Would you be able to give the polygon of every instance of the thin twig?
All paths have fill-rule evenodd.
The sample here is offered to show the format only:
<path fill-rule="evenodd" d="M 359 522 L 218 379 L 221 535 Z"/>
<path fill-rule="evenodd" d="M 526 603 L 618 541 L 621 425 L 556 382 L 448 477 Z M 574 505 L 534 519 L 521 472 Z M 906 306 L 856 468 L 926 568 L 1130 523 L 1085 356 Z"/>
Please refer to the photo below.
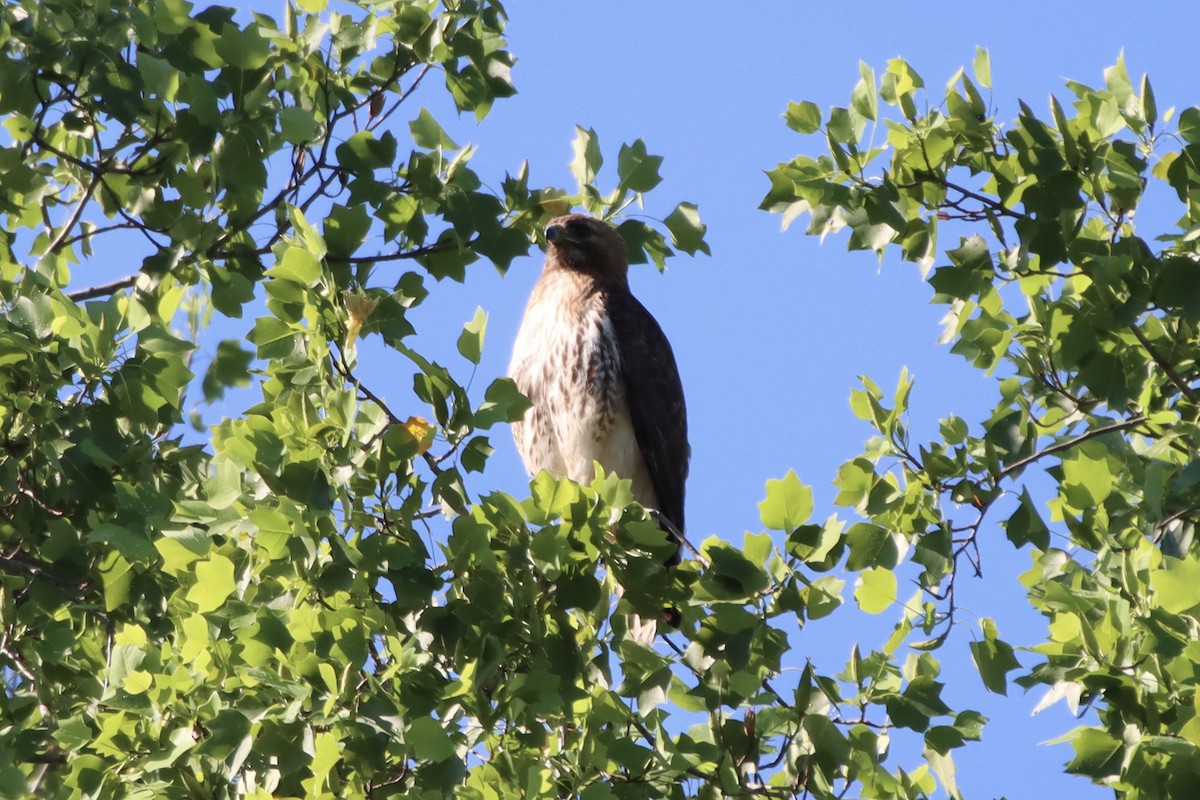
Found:
<path fill-rule="evenodd" d="M 409 88 L 403 91 L 391 106 L 369 121 L 366 126 L 367 130 L 372 130 L 378 127 L 400 107 L 419 86 L 424 78 L 433 67 L 433 64 L 426 63 L 420 72 L 414 79 Z M 398 73 L 393 79 L 397 82 L 412 66 Z M 369 104 L 371 98 L 367 97 L 355 110 L 361 109 L 363 105 Z M 376 91 L 382 91 L 385 87 L 381 87 Z"/>
<path fill-rule="evenodd" d="M 676 542 L 693 554 L 695 557 L 706 569 L 710 567 L 710 563 L 694 545 L 689 541 L 685 535 L 672 521 L 656 510 L 651 509 L 651 513 L 657 524 L 661 527 L 665 528 L 667 531 Z"/>
<path fill-rule="evenodd" d="M 99 174 L 93 174 L 83 193 L 68 219 L 64 223 L 55 237 L 46 249 L 45 253 L 55 253 L 62 247 L 67 236 L 78 222 L 84 210 L 89 203 L 100 178 Z"/>
<path fill-rule="evenodd" d="M 14 670 L 31 683 L 36 683 L 36 677 L 23 662 L 21 658 L 10 649 L 7 640 L 0 646 L 0 656 L 4 657 L 11 663 Z"/>
<path fill-rule="evenodd" d="M 1141 331 L 1135 322 L 1128 327 L 1142 346 L 1167 376 L 1171 383 L 1176 386 L 1192 403 L 1200 404 L 1200 396 L 1196 392 L 1171 365 L 1157 350 Z"/>
<path fill-rule="evenodd" d="M 95 228 L 91 230 L 82 232 L 68 238 L 59 243 L 60 246 L 65 246 L 106 233 L 117 230 L 126 229 L 134 229 L 141 226 L 137 223 L 122 222 L 107 226 Z"/>

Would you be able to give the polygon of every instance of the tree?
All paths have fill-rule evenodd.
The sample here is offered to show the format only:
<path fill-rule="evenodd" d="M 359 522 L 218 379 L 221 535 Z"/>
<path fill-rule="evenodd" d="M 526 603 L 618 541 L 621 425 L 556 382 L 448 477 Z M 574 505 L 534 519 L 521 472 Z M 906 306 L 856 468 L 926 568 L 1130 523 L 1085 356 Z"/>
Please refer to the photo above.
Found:
<path fill-rule="evenodd" d="M 0 151 L 2 195 L 0 413 L 2 507 L 0 795 L 9 796 L 384 796 L 488 786 L 536 788 L 565 770 L 551 745 L 576 758 L 593 725 L 568 728 L 607 665 L 593 663 L 600 619 L 578 632 L 575 608 L 602 602 L 593 545 L 569 548 L 565 524 L 534 540 L 525 518 L 544 520 L 547 512 L 497 495 L 471 502 L 463 475 L 481 470 L 491 451 L 485 431 L 522 413 L 525 402 L 506 379 L 495 380 L 477 404 L 450 370 L 412 350 L 407 312 L 427 295 L 425 276 L 463 280 L 469 264 L 483 258 L 500 270 L 529 250 L 545 219 L 573 205 L 611 217 L 657 185 L 659 162 L 640 141 L 619 149 L 616 188 L 602 194 L 594 182 L 603 159 L 594 133 L 578 133 L 578 192 L 530 188 L 524 164 L 490 192 L 430 112 L 412 105 L 439 79 L 458 110 L 483 119 L 494 101 L 512 94 L 502 8 L 494 2 L 285 3 L 282 26 L 266 15 L 174 2 L 52 2 L 8 3 L 1 14 L 0 106 L 11 138 Z M 379 340 L 416 369 L 410 415 L 388 407 L 356 375 L 358 339 Z M 196 402 L 253 382 L 262 397 L 241 415 L 190 435 L 183 424 Z M 660 229 L 627 218 L 621 224 L 633 261 L 662 262 L 674 253 Z M 683 203 L 663 221 L 667 235 L 683 250 L 703 248 L 703 229 L 693 208 Z M 210 340 L 208 321 L 256 316 L 245 339 Z M 487 318 L 478 314 L 457 341 L 465 364 L 478 360 Z M 572 512 L 580 524 L 609 512 L 592 498 Z M 601 692 L 594 714 L 611 725 L 617 696 Z M 93 271 L 117 260 L 123 272 L 97 283 Z M 202 376 L 192 374 L 201 346 L 213 355 Z M 538 487 L 561 501 L 568 494 L 543 481 Z M 455 515 L 452 532 L 429 518 Z M 559 745 L 547 719 L 572 743 Z"/>
<path fill-rule="evenodd" d="M 929 640 L 912 646 L 933 653 L 955 627 L 955 586 L 963 571 L 979 573 L 978 542 L 1002 528 L 1014 547 L 1030 547 L 1032 566 L 1020 579 L 1031 605 L 1048 619 L 1046 640 L 1029 649 L 1035 663 L 1024 669 L 987 618 L 970 648 L 987 689 L 1003 693 L 1012 671 L 1021 687 L 1047 686 L 1042 706 L 1064 699 L 1072 712 L 1091 707 L 1098 720 L 1063 734 L 1076 753 L 1065 769 L 1110 787 L 1123 798 L 1192 797 L 1200 788 L 1200 721 L 1195 710 L 1200 558 L 1193 532 L 1200 507 L 1193 477 L 1197 452 L 1200 256 L 1195 235 L 1200 218 L 1200 108 L 1160 113 L 1148 78 L 1135 87 L 1122 60 L 1104 72 L 1103 90 L 1070 81 L 1072 113 L 1052 96 L 1048 117 L 1041 118 L 1025 103 L 1011 126 L 997 123 L 982 94 L 991 87 L 987 53 L 979 50 L 972 77 L 955 74 L 940 105 L 931 106 L 921 77 L 904 60 L 892 60 L 880 79 L 865 65 L 848 107 L 822 112 L 812 103 L 793 103 L 787 123 L 802 134 L 824 133 L 829 155 L 797 158 L 774 169 L 764 206 L 783 214 L 786 223 L 807 212 L 812 235 L 849 229 L 849 247 L 882 253 L 894 247 L 929 274 L 935 301 L 948 306 L 944 338 L 955 352 L 995 378 L 998 398 L 992 415 L 977 427 L 956 418 L 942 420 L 938 440 L 912 443 L 904 419 L 911 383 L 904 375 L 891 399 L 869 380 L 851 404 L 879 435 L 839 472 L 840 501 L 864 517 L 848 531 L 849 568 L 863 568 L 863 587 L 885 584 L 889 596 L 896 581 L 870 577 L 910 559 L 918 568 L 923 599 L 897 627 L 897 639 L 918 628 Z M 1179 220 L 1165 230 L 1138 231 L 1134 216 L 1146 201 L 1176 205 L 1162 216 Z M 931 728 L 924 734 L 931 767 L 963 737 Z M 957 233 L 958 243 L 939 256 L 938 230 Z M 887 144 L 875 146 L 866 135 L 882 124 Z M 955 784 L 941 773 L 949 795 Z"/>
<path fill-rule="evenodd" d="M 999 514 L 1014 545 L 1036 547 L 1029 599 L 1052 619 L 1039 664 L 1016 680 L 1099 710 L 1100 724 L 1072 732 L 1073 770 L 1114 785 L 1123 796 L 1189 796 L 1195 778 L 1193 485 L 1193 193 L 1199 110 L 1184 111 L 1174 134 L 1161 135 L 1148 81 L 1135 91 L 1119 64 L 1102 92 L 1075 85 L 1075 117 L 1054 106 L 1050 125 L 1025 109 L 1011 132 L 994 124 L 974 84 L 987 85 L 986 57 L 951 86 L 944 107 L 918 113 L 921 79 L 899 60 L 878 81 L 868 69 L 845 110 L 794 104 L 787 119 L 801 132 L 825 131 L 831 155 L 779 166 L 766 206 L 813 217 L 813 233 L 850 227 L 851 245 L 934 264 L 938 224 L 978 227 L 930 278 L 951 311 L 953 349 L 998 375 L 1001 403 L 981 430 L 947 419 L 939 441 L 913 447 L 906 432 L 907 378 L 891 400 L 869 382 L 852 404 L 880 435 L 839 473 L 841 499 L 859 518 L 812 523 L 813 497 L 794 473 L 767 482 L 760 532 L 696 543 L 676 570 L 662 568 L 663 535 L 616 475 L 584 486 L 537 475 L 526 499 L 487 490 L 488 431 L 522 414 L 526 402 L 506 379 L 491 380 L 480 401 L 465 386 L 484 344 L 485 314 L 468 321 L 456 343 L 463 360 L 447 368 L 414 349 L 409 311 L 446 279 L 469 282 L 479 260 L 501 269 L 531 249 L 546 218 L 576 205 L 617 222 L 636 263 L 707 250 L 696 208 L 682 202 L 656 226 L 621 213 L 657 186 L 660 160 L 639 141 L 619 148 L 611 190 L 595 132 L 577 131 L 574 190 L 530 188 L 528 168 L 486 183 L 423 102 L 441 84 L 458 110 L 480 118 L 512 91 L 501 6 L 488 2 L 285 3 L 282 26 L 268 16 L 171 0 L 24 0 L 1 11 L 0 110 L 11 138 L 0 147 L 0 216 L 0 508 L 0 795 L 17 797 L 754 796 L 913 798 L 955 789 L 952 751 L 982 735 L 983 717 L 943 702 L 937 651 L 955 629 L 954 583 Z M 860 610 L 901 614 L 887 641 L 857 649 L 836 675 L 796 655 L 796 628 L 839 612 L 849 579 Z M 1148 180 L 1171 185 L 1187 208 L 1181 231 L 1158 251 L 1134 235 L 1131 216 Z M 358 362 L 361 340 L 413 366 L 412 396 L 382 400 Z M 1002 692 L 1018 662 L 987 620 L 972 647 L 985 686 Z M 657 613 L 666 603 L 682 611 L 681 625 L 648 649 L 625 636 L 628 613 Z M 861 142 L 882 98 L 895 107 L 889 164 Z M 236 386 L 255 398 L 241 414 L 208 427 L 204 405 Z M 916 740 L 927 762 L 908 772 L 890 762 L 890 741 Z M 912 573 L 922 588 L 898 604 L 898 578 Z M 246 338 L 219 338 L 249 315 Z M 1181 150 L 1155 156 L 1177 134 Z"/>

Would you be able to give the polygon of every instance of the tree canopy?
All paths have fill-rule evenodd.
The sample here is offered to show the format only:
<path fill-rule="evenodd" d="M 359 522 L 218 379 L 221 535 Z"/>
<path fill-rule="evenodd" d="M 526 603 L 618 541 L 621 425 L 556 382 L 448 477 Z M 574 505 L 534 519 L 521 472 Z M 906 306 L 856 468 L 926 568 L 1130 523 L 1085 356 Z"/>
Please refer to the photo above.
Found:
<path fill-rule="evenodd" d="M 942 699 L 947 680 L 974 680 L 1001 694 L 1012 681 L 1095 714 L 1095 722 L 1063 733 L 1076 755 L 1066 768 L 1132 798 L 1193 796 L 1200 785 L 1200 726 L 1194 710 L 1200 570 L 1194 537 L 1196 444 L 1200 109 L 1159 113 L 1148 80 L 1134 86 L 1121 62 L 1106 71 L 1104 89 L 1068 84 L 1075 101 L 1001 125 L 981 95 L 991 84 L 986 53 L 935 98 L 907 62 L 893 60 L 881 77 L 865 66 L 847 107 L 792 103 L 785 119 L 800 134 L 823 134 L 828 155 L 796 158 L 773 169 L 764 207 L 878 254 L 894 248 L 928 272 L 953 350 L 996 379 L 997 408 L 981 425 L 950 417 L 932 442 L 910 440 L 907 374 L 890 395 L 867 379 L 850 404 L 875 435 L 836 477 L 843 515 L 816 522 L 812 493 L 794 472 L 765 482 L 760 531 L 693 542 L 679 568 L 663 568 L 663 534 L 617 475 L 583 486 L 538 474 L 522 498 L 486 488 L 490 438 L 528 406 L 509 380 L 490 375 L 481 402 L 466 389 L 485 343 L 485 312 L 465 324 L 449 366 L 418 351 L 411 311 L 440 286 L 532 252 L 547 218 L 577 207 L 615 222 L 636 264 L 709 250 L 696 206 L 683 201 L 656 223 L 626 211 L 658 186 L 661 161 L 639 139 L 616 151 L 616 185 L 599 185 L 604 156 L 594 130 L 577 129 L 572 188 L 532 188 L 527 165 L 482 177 L 421 99 L 438 92 L 479 120 L 514 90 L 498 2 L 287 2 L 282 19 L 178 0 L 21 0 L 0 10 L 0 111 L 8 136 L 0 145 L 0 614 L 0 795 L 16 797 L 845 797 L 958 797 L 953 752 L 986 736 L 986 719 Z M 954 590 L 978 565 L 978 541 L 1001 530 L 1032 558 L 1021 584 L 1049 627 L 1026 667 L 991 619 L 964 633 Z M 887 613 L 898 621 L 884 642 L 862 642 L 843 665 L 813 664 L 797 635 L 811 619 Z M 359 367 L 358 343 L 374 342 L 415 371 L 410 397 L 385 401 Z M 1179 206 L 1177 229 L 1140 236 L 1133 215 L 1155 185 Z M 668 604 L 681 610 L 682 623 L 648 648 L 627 637 L 628 613 L 654 613 Z M 979 676 L 942 675 L 939 649 L 967 634 Z M 237 416 L 211 421 L 204 407 L 235 387 L 254 400 Z M 896 764 L 892 739 L 922 752 L 917 767 Z"/>
<path fill-rule="evenodd" d="M 990 418 L 974 427 L 955 417 L 942 421 L 935 441 L 911 442 L 904 415 L 911 385 L 904 375 L 890 397 L 868 380 L 851 406 L 878 434 L 839 474 L 840 501 L 863 516 L 858 557 L 851 527 L 847 567 L 891 571 L 905 559 L 920 567 L 921 601 L 896 630 L 934 637 L 912 647 L 936 649 L 954 629 L 956 579 L 978 568 L 978 540 L 1000 527 L 1014 547 L 1030 549 L 1031 567 L 1020 579 L 1030 604 L 1048 619 L 1046 640 L 1030 649 L 1036 663 L 1024 668 L 987 618 L 970 648 L 987 689 L 1004 693 L 1011 672 L 1022 687 L 1046 686 L 1043 705 L 1064 700 L 1072 711 L 1094 708 L 1099 721 L 1063 733 L 1076 754 L 1065 769 L 1113 788 L 1119 797 L 1188 797 L 1200 790 L 1200 722 L 1194 710 L 1199 560 L 1193 535 L 1198 503 L 1191 477 L 1197 448 L 1200 261 L 1197 256 L 1200 108 L 1159 111 L 1148 77 L 1134 85 L 1122 60 L 1105 71 L 1103 89 L 1069 81 L 1070 113 L 1055 96 L 1044 118 L 1023 102 L 1015 122 L 1000 124 L 982 96 L 991 87 L 988 54 L 978 51 L 971 77 L 960 71 L 933 107 L 922 79 L 905 60 L 891 60 L 881 77 L 865 64 L 849 105 L 823 112 L 811 103 L 793 103 L 787 123 L 802 134 L 824 133 L 829 155 L 797 158 L 774 169 L 765 205 L 790 220 L 808 213 L 810 233 L 823 235 L 848 228 L 850 248 L 883 252 L 894 247 L 928 274 L 935 301 L 947 305 L 944 338 L 960 356 L 996 379 L 998 399 Z M 1134 217 L 1146 197 L 1173 204 L 1174 229 L 1139 232 Z M 926 732 L 927 755 L 957 738 L 933 738 Z M 958 232 L 954 247 L 939 247 L 938 232 Z M 864 134 L 877 128 L 878 144 Z"/>

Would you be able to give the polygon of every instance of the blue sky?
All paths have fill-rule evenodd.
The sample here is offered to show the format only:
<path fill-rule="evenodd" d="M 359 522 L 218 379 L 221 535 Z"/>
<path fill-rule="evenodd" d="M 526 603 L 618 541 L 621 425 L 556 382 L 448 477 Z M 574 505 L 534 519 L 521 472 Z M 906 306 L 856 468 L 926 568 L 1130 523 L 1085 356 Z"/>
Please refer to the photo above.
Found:
<path fill-rule="evenodd" d="M 1160 108 L 1197 103 L 1191 37 L 1200 9 L 1179 1 L 1141 6 L 1111 2 L 968 4 L 629 2 L 538 3 L 518 0 L 507 3 L 518 96 L 498 103 L 484 123 L 455 118 L 434 91 L 421 97 L 458 142 L 478 145 L 474 169 L 492 186 L 529 158 L 532 185 L 573 185 L 567 166 L 575 125 L 594 128 L 612 165 L 620 143 L 643 137 L 652 153 L 665 156 L 663 184 L 651 194 L 646 214 L 662 217 L 680 200 L 695 201 L 708 228 L 712 257 L 677 258 L 664 274 L 635 266 L 630 283 L 672 339 L 687 393 L 693 453 L 687 512 L 693 542 L 714 534 L 734 541 L 761 528 L 757 509 L 766 481 L 792 469 L 815 490 L 818 519 L 834 513 L 832 480 L 839 465 L 858 454 L 870 430 L 851 415 L 847 400 L 861 373 L 890 390 L 903 367 L 916 377 L 910 413 L 914 439 L 928 438 L 951 412 L 976 425 L 990 413 L 994 384 L 936 342 L 942 313 L 913 265 L 845 251 L 845 240 L 833 236 L 822 245 L 802 233 L 804 222 L 781 234 L 779 218 L 756 209 L 768 186 L 763 171 L 799 153 L 816 155 L 821 140 L 791 133 L 781 119 L 788 100 L 847 105 L 861 59 L 881 72 L 890 58 L 905 57 L 924 78 L 935 100 L 954 71 L 970 64 L 977 45 L 991 51 L 994 109 L 1004 122 L 1017 116 L 1017 97 L 1046 114 L 1051 91 L 1068 105 L 1065 78 L 1102 86 L 1102 72 L 1123 51 L 1134 80 L 1149 72 Z M 1100 798 L 1112 793 L 1061 773 L 1070 746 L 1041 744 L 1078 724 L 1061 704 L 1030 718 L 1041 690 L 1025 695 L 1013 686 L 1008 699 L 986 694 L 968 656 L 974 626 L 962 625 L 941 657 L 950 704 L 991 717 L 983 742 L 956 753 L 960 786 L 968 797 Z M 467 368 L 448 345 L 479 304 L 491 315 L 477 389 L 504 372 L 521 311 L 540 267 L 540 256 L 518 260 L 504 278 L 482 262 L 472 267 L 465 286 L 442 284 L 414 315 L 423 343 L 464 376 Z M 1014 553 L 994 519 L 983 534 L 984 580 L 964 579 L 960 589 L 964 621 L 994 616 L 1005 639 L 1016 645 L 1037 643 L 1045 633 L 1042 618 L 1028 609 L 1014 577 L 1029 566 L 1029 552 Z M 839 672 L 855 639 L 878 646 L 897 614 L 869 618 L 846 606 L 827 624 L 806 627 L 794 650 L 797 667 L 807 655 L 823 673 Z M 412 399 L 407 378 L 388 372 L 396 356 L 364 350 L 359 374 L 401 414 Z M 499 430 L 485 486 L 526 495 L 525 477 L 509 437 Z M 916 758 L 898 751 L 896 764 L 912 769 Z M 1142 215 L 1141 227 L 1170 224 Z"/>

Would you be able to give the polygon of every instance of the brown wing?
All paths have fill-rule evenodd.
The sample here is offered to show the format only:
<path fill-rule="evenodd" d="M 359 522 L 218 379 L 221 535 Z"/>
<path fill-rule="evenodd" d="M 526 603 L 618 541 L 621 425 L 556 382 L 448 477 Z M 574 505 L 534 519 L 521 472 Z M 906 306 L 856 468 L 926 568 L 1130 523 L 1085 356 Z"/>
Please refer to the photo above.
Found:
<path fill-rule="evenodd" d="M 659 503 L 658 511 L 683 532 L 685 484 L 689 469 L 690 447 L 688 443 L 685 400 L 678 370 L 669 342 L 655 319 L 629 291 L 615 290 L 608 293 L 607 306 L 620 355 L 621 372 L 635 435 Z M 680 556 L 678 550 L 667 563 L 677 564 Z"/>

